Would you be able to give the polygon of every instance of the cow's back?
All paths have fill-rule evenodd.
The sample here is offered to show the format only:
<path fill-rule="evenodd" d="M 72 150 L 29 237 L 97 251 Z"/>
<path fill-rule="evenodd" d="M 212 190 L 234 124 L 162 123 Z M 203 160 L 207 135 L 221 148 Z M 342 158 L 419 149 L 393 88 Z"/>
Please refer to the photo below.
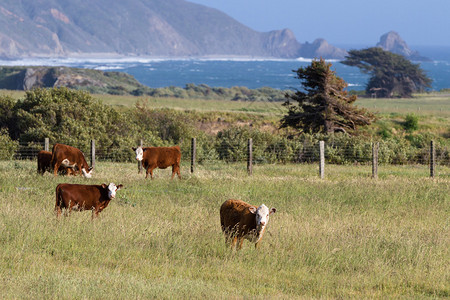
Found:
<path fill-rule="evenodd" d="M 80 156 L 82 156 L 82 154 L 80 150 L 74 147 L 62 144 L 55 144 L 52 149 L 52 164 L 57 161 L 61 162 L 63 159 L 67 159 L 72 162 L 79 162 L 80 160 Z"/>
<path fill-rule="evenodd" d="M 78 205 L 86 209 L 90 209 L 95 206 L 96 202 L 102 197 L 102 190 L 100 185 L 92 185 L 72 184 L 65 183 L 59 184 L 56 188 L 56 205 L 62 208 L 68 208 L 70 203 Z"/>
<path fill-rule="evenodd" d="M 232 230 L 239 223 L 239 229 L 242 234 L 249 233 L 247 232 L 256 228 L 256 222 L 255 215 L 250 212 L 249 208 L 253 206 L 241 200 L 229 199 L 223 203 L 220 209 L 220 213 L 221 225 L 223 230 Z"/>
<path fill-rule="evenodd" d="M 175 165 L 179 165 L 181 158 L 181 151 L 179 146 L 175 146 L 171 147 L 148 147 L 144 154 L 144 160 L 147 164 L 151 165 L 155 165 L 160 168 L 166 168 Z"/>

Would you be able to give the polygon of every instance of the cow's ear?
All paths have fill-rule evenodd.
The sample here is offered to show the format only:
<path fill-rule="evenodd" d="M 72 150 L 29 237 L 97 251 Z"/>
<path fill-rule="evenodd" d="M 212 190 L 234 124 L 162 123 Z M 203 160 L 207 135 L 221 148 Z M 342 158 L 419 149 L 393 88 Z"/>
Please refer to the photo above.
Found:
<path fill-rule="evenodd" d="M 276 212 L 276 208 L 271 208 L 270 213 L 269 211 L 269 215 L 275 213 Z"/>
<path fill-rule="evenodd" d="M 107 186 L 104 182 L 101 186 L 103 187 L 101 188 L 105 188 L 106 190 Z"/>
<path fill-rule="evenodd" d="M 89 167 L 91 168 L 88 168 L 88 172 L 91 172 L 93 169 L 93 167 Z"/>
<path fill-rule="evenodd" d="M 253 207 L 249 207 L 249 210 L 252 214 L 256 214 L 257 208 Z"/>
<path fill-rule="evenodd" d="M 143 153 L 144 152 L 148 150 L 148 148 L 142 148 Z"/>
<path fill-rule="evenodd" d="M 121 184 L 120 184 L 117 186 L 116 185 L 118 191 L 120 189 L 124 186 Z"/>
<path fill-rule="evenodd" d="M 132 147 L 132 150 L 135 151 L 136 151 L 137 148 L 136 147 Z"/>

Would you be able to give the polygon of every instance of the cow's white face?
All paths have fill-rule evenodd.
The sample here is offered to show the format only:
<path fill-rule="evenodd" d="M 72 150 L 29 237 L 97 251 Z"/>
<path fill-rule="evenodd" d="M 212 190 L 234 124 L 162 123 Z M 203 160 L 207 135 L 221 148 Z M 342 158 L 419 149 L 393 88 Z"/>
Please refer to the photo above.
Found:
<path fill-rule="evenodd" d="M 251 213 L 255 214 L 256 222 L 256 228 L 258 236 L 261 232 L 263 232 L 268 223 L 270 214 L 272 214 L 276 212 L 276 208 L 272 208 L 269 210 L 267 206 L 263 204 L 256 209 L 254 207 L 250 207 L 249 209 Z"/>
<path fill-rule="evenodd" d="M 116 191 L 120 189 L 123 186 L 121 185 L 117 186 L 113 183 L 110 183 L 107 187 L 108 191 L 108 195 L 109 199 L 111 199 L 115 198 L 116 194 Z"/>
<path fill-rule="evenodd" d="M 93 168 L 89 168 L 89 169 L 87 172 L 85 168 L 81 168 L 83 169 L 81 170 L 84 177 L 87 178 L 91 178 L 92 176 L 92 172 Z"/>
<path fill-rule="evenodd" d="M 142 147 L 138 147 L 138 149 L 137 147 L 135 151 L 136 153 L 136 160 L 141 161 L 143 160 L 143 151 Z"/>

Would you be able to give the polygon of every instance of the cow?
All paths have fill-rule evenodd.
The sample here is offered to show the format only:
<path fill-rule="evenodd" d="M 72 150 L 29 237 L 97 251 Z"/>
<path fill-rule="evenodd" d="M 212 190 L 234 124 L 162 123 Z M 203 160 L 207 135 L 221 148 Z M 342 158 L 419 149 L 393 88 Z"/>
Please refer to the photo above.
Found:
<path fill-rule="evenodd" d="M 38 166 L 38 170 L 37 168 L 38 174 L 44 175 L 45 171 L 51 171 L 51 166 L 52 152 L 42 150 L 38 152 L 37 160 Z M 69 175 L 73 174 L 75 171 L 71 168 L 66 168 L 62 166 L 60 166 L 58 170 L 58 172 L 63 173 Z"/>
<path fill-rule="evenodd" d="M 179 146 L 174 146 L 172 147 L 144 147 L 132 148 L 136 155 L 136 160 L 141 161 L 143 166 L 146 170 L 146 178 L 148 178 L 149 172 L 153 180 L 153 169 L 157 168 L 164 169 L 172 165 L 172 180 L 176 173 L 181 180 L 180 169 L 181 151 Z"/>
<path fill-rule="evenodd" d="M 92 172 L 91 174 L 93 168 L 88 165 L 86 161 L 83 153 L 78 149 L 74 147 L 62 144 L 55 144 L 52 149 L 52 157 L 51 164 L 55 177 L 57 174 L 57 172 L 60 166 L 67 168 L 78 169 L 75 173 L 82 174 L 85 178 L 92 178 Z"/>
<path fill-rule="evenodd" d="M 92 185 L 72 184 L 65 183 L 57 185 L 56 189 L 56 198 L 55 211 L 58 218 L 61 215 L 62 209 L 66 209 L 69 213 L 73 210 L 92 210 L 92 218 L 97 217 L 101 211 L 107 207 L 110 201 L 115 198 L 117 189 L 118 190 L 124 186 L 120 183 L 117 187 L 114 183 L 98 185 Z"/>
<path fill-rule="evenodd" d="M 275 208 L 268 209 L 266 205 L 262 204 L 258 207 L 249 204 L 241 200 L 229 199 L 222 204 L 220 208 L 220 217 L 221 227 L 225 237 L 226 244 L 230 246 L 233 249 L 241 249 L 244 239 L 246 239 L 255 244 L 255 248 L 258 248 L 269 220 L 269 216 L 277 211 Z"/>

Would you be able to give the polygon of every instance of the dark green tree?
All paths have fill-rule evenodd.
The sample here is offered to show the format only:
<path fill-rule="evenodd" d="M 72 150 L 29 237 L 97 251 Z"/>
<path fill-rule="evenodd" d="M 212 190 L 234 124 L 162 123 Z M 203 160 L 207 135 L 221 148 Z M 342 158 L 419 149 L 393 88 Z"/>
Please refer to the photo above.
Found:
<path fill-rule="evenodd" d="M 432 80 L 426 76 L 419 64 L 414 64 L 404 57 L 384 50 L 378 47 L 373 47 L 361 50 L 350 50 L 348 55 L 342 63 L 346 65 L 358 67 L 363 72 L 371 76 L 366 87 L 366 93 L 378 97 L 383 97 L 387 98 L 396 97 L 412 97 L 412 93 L 422 91 L 430 87 Z"/>
<path fill-rule="evenodd" d="M 302 80 L 303 90 L 298 90 L 293 94 L 289 93 L 285 94 L 287 99 L 283 105 L 288 108 L 288 114 L 281 119 L 281 128 L 291 127 L 306 133 L 321 133 L 344 132 L 351 134 L 355 132 L 358 126 L 369 125 L 374 118 L 374 116 L 365 110 L 357 108 L 353 104 L 357 98 L 355 95 L 350 96 L 345 90 L 347 83 L 341 78 L 336 75 L 331 69 L 332 64 L 322 59 L 318 60 L 313 60 L 310 66 L 302 67 L 295 71 L 298 79 Z"/>

